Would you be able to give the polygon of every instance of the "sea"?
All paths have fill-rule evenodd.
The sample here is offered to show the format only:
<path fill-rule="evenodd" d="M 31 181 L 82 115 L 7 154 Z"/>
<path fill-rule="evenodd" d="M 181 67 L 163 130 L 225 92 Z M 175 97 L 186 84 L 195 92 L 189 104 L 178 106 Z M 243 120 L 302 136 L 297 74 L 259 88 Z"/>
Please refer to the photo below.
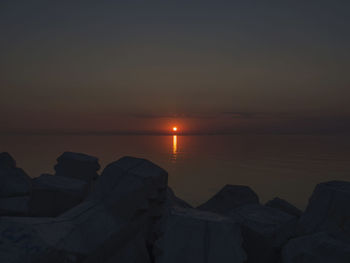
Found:
<path fill-rule="evenodd" d="M 243 185 L 250 186 L 259 196 L 262 204 L 275 197 L 283 198 L 299 208 L 304 209 L 316 185 L 322 182 L 334 180 L 345 180 L 350 181 L 350 136 L 344 135 L 204 135 L 172 135 L 166 136 L 152 135 L 0 135 L 0 151 L 7 151 L 16 159 L 18 167 L 22 168 L 32 177 L 37 177 L 44 173 L 54 173 L 54 167 L 57 157 L 66 151 L 79 152 L 98 157 L 101 165 L 101 171 L 108 164 L 124 156 L 132 156 L 149 159 L 169 172 L 168 184 L 175 192 L 177 196 L 195 206 L 199 205 L 209 199 L 226 184 Z"/>

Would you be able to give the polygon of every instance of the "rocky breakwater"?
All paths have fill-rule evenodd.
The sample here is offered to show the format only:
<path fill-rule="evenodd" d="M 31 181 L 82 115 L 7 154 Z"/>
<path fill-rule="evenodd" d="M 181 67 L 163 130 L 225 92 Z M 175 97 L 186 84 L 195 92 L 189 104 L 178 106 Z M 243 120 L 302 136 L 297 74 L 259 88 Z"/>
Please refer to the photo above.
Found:
<path fill-rule="evenodd" d="M 166 171 L 148 160 L 131 157 L 124 157 L 106 166 L 99 176 L 99 166 L 97 158 L 83 154 L 70 152 L 62 154 L 57 160 L 55 175 L 44 174 L 32 180 L 22 169 L 17 168 L 15 160 L 7 153 L 0 153 L 0 263 L 113 263 L 176 263 L 180 262 L 205 263 L 350 263 L 349 207 L 350 201 L 350 183 L 337 181 L 318 184 L 310 200 L 307 208 L 304 213 L 283 199 L 276 198 L 264 204 L 260 203 L 258 195 L 248 186 L 228 185 L 203 204 L 195 208 L 177 196 L 167 184 L 168 175 Z"/>

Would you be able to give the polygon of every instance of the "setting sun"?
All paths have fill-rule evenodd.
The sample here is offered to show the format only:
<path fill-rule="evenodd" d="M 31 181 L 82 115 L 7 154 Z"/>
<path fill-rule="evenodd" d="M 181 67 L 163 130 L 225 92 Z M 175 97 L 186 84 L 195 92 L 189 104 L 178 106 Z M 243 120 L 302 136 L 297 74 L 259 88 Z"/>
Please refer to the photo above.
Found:
<path fill-rule="evenodd" d="M 177 131 L 177 127 L 173 127 L 172 129 L 174 132 Z"/>

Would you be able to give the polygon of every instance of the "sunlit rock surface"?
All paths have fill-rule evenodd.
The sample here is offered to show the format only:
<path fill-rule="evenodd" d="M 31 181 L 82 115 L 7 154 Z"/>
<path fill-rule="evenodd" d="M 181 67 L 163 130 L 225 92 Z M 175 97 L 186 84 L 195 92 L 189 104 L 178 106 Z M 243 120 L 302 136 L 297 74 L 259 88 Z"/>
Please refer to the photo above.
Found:
<path fill-rule="evenodd" d="M 297 218 L 281 211 L 276 209 L 257 204 L 241 206 L 235 209 L 230 213 L 230 217 L 240 224 L 244 241 L 243 245 L 248 255 L 248 263 L 272 263 L 280 261 L 280 249 L 294 234 L 297 221 Z"/>
<path fill-rule="evenodd" d="M 275 197 L 275 198 L 267 202 L 265 205 L 266 206 L 281 210 L 282 211 L 291 215 L 299 217 L 301 216 L 303 212 L 299 209 L 294 206 L 285 200 Z"/>
<path fill-rule="evenodd" d="M 35 216 L 54 217 L 59 215 L 82 202 L 87 194 L 88 186 L 86 182 L 81 180 L 68 177 L 57 176 L 53 176 L 48 174 L 44 174 L 39 177 L 32 179 L 32 191 L 30 203 L 30 215 Z"/>
<path fill-rule="evenodd" d="M 323 231 L 337 231 L 339 230 L 344 231 L 350 234 L 350 182 L 340 181 L 331 181 L 329 182 L 321 183 L 317 185 L 309 201 L 309 203 L 305 212 L 300 219 L 298 230 L 298 234 L 305 234 Z"/>
<path fill-rule="evenodd" d="M 244 262 L 246 256 L 242 246 L 242 239 L 239 227 L 235 222 L 225 217 L 215 214 L 192 209 L 176 207 L 172 209 L 169 217 L 168 217 L 164 236 L 156 242 L 155 254 L 157 263 L 176 263 L 180 262 L 203 263 L 230 263 L 234 262 L 240 263 Z"/>
<path fill-rule="evenodd" d="M 311 235 L 301 237 L 290 240 L 287 244 L 283 249 L 282 254 L 283 259 L 283 263 L 350 263 L 350 241 L 349 237 L 340 236 L 339 234 L 333 234 L 322 232 Z"/>
<path fill-rule="evenodd" d="M 92 186 L 93 180 L 97 179 L 98 175 L 97 172 L 100 168 L 97 157 L 95 157 L 80 153 L 65 152 L 57 158 L 57 163 L 54 168 L 55 168 L 55 175 L 60 176 L 69 177 L 86 181 L 90 185 Z"/>
<path fill-rule="evenodd" d="M 224 187 L 208 201 L 198 207 L 198 209 L 206 211 L 210 211 L 216 213 L 223 214 L 227 214 L 233 209 L 239 206 L 249 204 L 255 204 L 259 203 L 259 199 L 257 195 L 251 188 L 247 186 L 235 185 L 227 185 Z"/>

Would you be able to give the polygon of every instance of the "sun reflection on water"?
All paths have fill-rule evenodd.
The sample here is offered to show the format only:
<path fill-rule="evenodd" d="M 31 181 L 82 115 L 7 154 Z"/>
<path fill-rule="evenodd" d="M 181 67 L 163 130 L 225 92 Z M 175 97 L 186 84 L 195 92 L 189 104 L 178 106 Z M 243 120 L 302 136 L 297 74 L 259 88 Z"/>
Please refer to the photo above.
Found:
<path fill-rule="evenodd" d="M 178 148 L 177 150 L 178 143 L 177 136 L 178 135 L 173 135 L 173 140 L 172 155 L 171 160 L 174 161 L 176 161 L 177 155 Z"/>

